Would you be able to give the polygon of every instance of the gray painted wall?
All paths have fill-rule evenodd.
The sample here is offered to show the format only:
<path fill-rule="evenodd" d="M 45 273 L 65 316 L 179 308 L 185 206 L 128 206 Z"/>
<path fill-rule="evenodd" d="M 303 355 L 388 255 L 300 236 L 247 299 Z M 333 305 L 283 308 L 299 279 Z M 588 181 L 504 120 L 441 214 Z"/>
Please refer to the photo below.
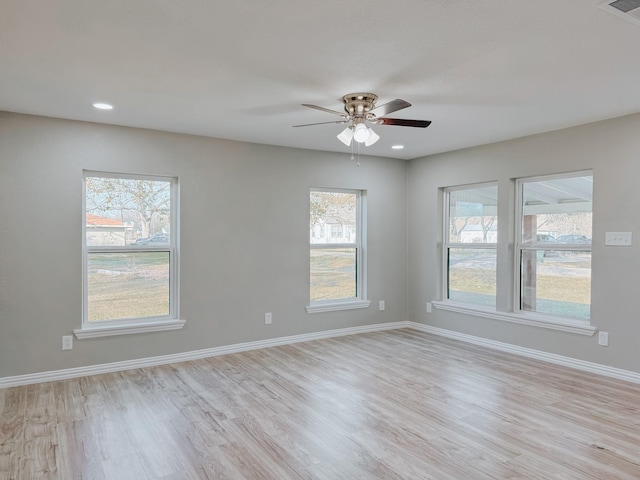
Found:
<path fill-rule="evenodd" d="M 265 146 L 175 134 L 6 113 L 0 113 L 0 377 L 134 359 L 331 329 L 410 319 L 434 326 L 640 373 L 640 324 L 635 306 L 640 274 L 640 219 L 636 198 L 640 173 L 640 114 L 496 144 L 409 161 L 363 157 L 359 168 L 345 155 Z M 441 209 L 439 187 L 497 180 L 501 193 L 509 190 L 512 178 L 580 170 L 594 170 L 594 226 L 592 298 L 592 324 L 610 333 L 610 347 L 599 347 L 595 338 L 442 311 L 426 314 L 425 302 L 440 298 Z M 180 176 L 181 188 L 181 312 L 188 325 L 182 330 L 75 341 L 73 351 L 61 351 L 61 337 L 79 327 L 81 319 L 81 186 L 83 169 Z M 308 300 L 308 191 L 311 186 L 366 189 L 368 193 L 368 297 L 373 303 L 369 309 L 309 315 L 304 308 Z M 604 247 L 605 231 L 633 231 L 635 244 L 629 248 Z M 274 324 L 265 326 L 263 314 L 273 312 Z M 512 245 L 501 240 L 499 249 L 508 254 Z M 379 313 L 376 301 L 386 300 L 386 310 Z M 500 225 L 508 233 L 513 225 Z"/>
<path fill-rule="evenodd" d="M 408 165 L 408 221 L 409 229 L 408 296 L 410 320 L 446 329 L 636 372 L 640 372 L 640 320 L 636 303 L 640 290 L 640 212 L 638 208 L 640 169 L 640 113 L 610 120 L 500 143 L 447 153 L 410 161 Z M 592 325 L 610 333 L 610 347 L 597 346 L 597 336 L 590 337 L 439 310 L 426 314 L 425 302 L 441 299 L 441 274 L 442 208 L 438 190 L 442 187 L 489 181 L 498 181 L 500 194 L 508 192 L 513 178 L 575 171 L 593 168 L 594 178 L 593 249 L 592 260 Z M 633 247 L 604 247 L 605 231 L 631 231 L 634 236 Z M 499 251 L 503 254 L 511 254 L 513 246 L 506 240 L 514 225 L 500 225 Z M 511 285 L 502 285 L 501 293 L 508 297 Z M 508 267 L 502 264 L 505 274 L 513 276 Z"/>
<path fill-rule="evenodd" d="M 407 320 L 406 161 L 362 156 L 359 168 L 347 155 L 265 146 L 199 137 L 7 113 L 0 113 L 0 377 L 10 376 L 134 359 L 345 327 Z M 82 169 L 179 176 L 181 188 L 181 317 L 188 321 L 183 330 L 76 340 L 72 351 L 61 351 L 61 335 L 68 335 L 81 324 L 81 281 Z M 368 213 L 368 296 L 373 305 L 367 309 L 307 315 L 305 307 L 308 302 L 308 196 L 310 187 L 367 189 Z M 264 312 L 273 312 L 273 325 L 264 326 Z M 386 311 L 377 311 L 378 300 L 386 300 Z"/>

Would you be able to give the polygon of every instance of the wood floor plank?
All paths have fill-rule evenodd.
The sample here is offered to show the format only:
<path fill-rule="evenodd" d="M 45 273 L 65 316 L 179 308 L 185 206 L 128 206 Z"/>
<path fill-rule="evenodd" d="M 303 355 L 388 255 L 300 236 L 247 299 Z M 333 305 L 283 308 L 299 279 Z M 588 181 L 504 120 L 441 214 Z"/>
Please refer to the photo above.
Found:
<path fill-rule="evenodd" d="M 57 423 L 56 404 L 53 386 L 50 382 L 28 386 L 25 404 L 23 441 L 20 456 L 20 469 L 21 475 L 31 478 L 47 478 L 56 474 L 58 469 L 56 456 L 57 438 Z"/>
<path fill-rule="evenodd" d="M 20 465 L 19 458 L 22 447 L 25 427 L 25 415 L 27 387 L 0 390 L 0 395 L 3 399 L 0 414 L 0 479 L 7 478 L 19 478 L 20 472 Z"/>
<path fill-rule="evenodd" d="M 640 386 L 406 329 L 327 339 L 162 366 L 0 390 L 0 480 L 59 479 L 133 480 L 158 479 L 274 479 L 348 479 L 493 480 L 514 479 L 640 480 Z"/>
<path fill-rule="evenodd" d="M 106 480 L 98 448 L 93 437 L 91 423 L 85 420 L 62 421 L 57 427 L 57 443 L 58 447 L 56 456 L 57 474 L 54 478 L 67 479 L 79 479 Z"/>

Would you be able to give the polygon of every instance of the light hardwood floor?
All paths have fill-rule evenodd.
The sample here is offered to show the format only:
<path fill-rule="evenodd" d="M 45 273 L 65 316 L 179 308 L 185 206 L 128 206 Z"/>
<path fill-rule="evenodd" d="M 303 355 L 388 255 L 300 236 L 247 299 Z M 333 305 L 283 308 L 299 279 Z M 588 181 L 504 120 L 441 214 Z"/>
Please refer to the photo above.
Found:
<path fill-rule="evenodd" d="M 0 479 L 8 479 L 252 479 L 432 479 L 436 480 L 531 479 L 640 479 L 640 386 L 425 334 L 411 330 L 394 330 L 290 345 L 165 366 L 0 390 Z"/>

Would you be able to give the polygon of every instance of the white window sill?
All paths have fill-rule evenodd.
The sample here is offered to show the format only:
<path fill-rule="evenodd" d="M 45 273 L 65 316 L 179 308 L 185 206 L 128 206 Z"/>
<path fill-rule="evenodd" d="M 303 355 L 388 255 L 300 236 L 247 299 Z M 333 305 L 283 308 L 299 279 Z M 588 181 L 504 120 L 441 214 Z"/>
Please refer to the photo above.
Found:
<path fill-rule="evenodd" d="M 162 320 L 158 321 L 138 322 L 128 324 L 108 325 L 99 325 L 83 326 L 83 328 L 74 330 L 75 336 L 79 339 L 94 338 L 99 337 L 120 335 L 152 332 L 174 330 L 180 329 L 184 327 L 186 320 Z"/>
<path fill-rule="evenodd" d="M 371 302 L 367 300 L 358 300 L 356 301 L 335 302 L 327 303 L 319 303 L 306 306 L 307 313 L 318 313 L 336 311 L 346 310 L 353 309 L 368 308 Z"/>
<path fill-rule="evenodd" d="M 590 336 L 593 336 L 598 329 L 585 321 L 566 319 L 538 314 L 513 313 L 509 312 L 500 312 L 493 309 L 467 305 L 446 301 L 432 301 L 432 305 L 437 309 L 477 316 L 526 325 L 556 330 Z"/>

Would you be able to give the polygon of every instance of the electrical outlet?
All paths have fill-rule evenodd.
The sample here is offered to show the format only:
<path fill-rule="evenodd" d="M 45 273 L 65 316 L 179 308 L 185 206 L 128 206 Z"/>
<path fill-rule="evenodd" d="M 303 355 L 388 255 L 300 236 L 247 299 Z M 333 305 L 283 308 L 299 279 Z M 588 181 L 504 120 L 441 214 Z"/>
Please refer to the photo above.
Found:
<path fill-rule="evenodd" d="M 607 332 L 600 331 L 598 337 L 598 345 L 603 346 L 608 346 L 609 342 L 609 333 Z"/>
<path fill-rule="evenodd" d="M 270 312 L 266 313 L 265 314 L 265 324 L 268 325 L 272 324 L 272 313 Z"/>
<path fill-rule="evenodd" d="M 386 301 L 383 300 L 379 301 L 379 309 L 380 311 L 384 311 L 385 309 L 385 302 Z"/>
<path fill-rule="evenodd" d="M 432 306 L 431 302 L 427 302 L 426 305 L 426 311 L 427 313 L 431 313 L 432 311 Z"/>
<path fill-rule="evenodd" d="M 62 350 L 72 350 L 73 346 L 73 336 L 71 335 L 64 335 L 66 336 L 62 336 Z"/>

